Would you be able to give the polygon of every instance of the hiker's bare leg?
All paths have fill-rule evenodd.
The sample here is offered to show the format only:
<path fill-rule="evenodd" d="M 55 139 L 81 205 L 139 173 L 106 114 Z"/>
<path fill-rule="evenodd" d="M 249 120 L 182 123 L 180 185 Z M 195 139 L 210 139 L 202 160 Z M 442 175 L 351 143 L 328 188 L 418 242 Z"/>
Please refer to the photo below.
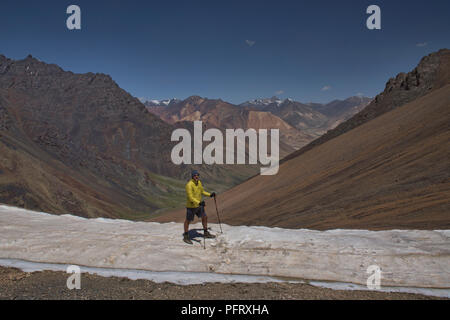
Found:
<path fill-rule="evenodd" d="M 184 223 L 184 231 L 186 234 L 189 230 L 189 221 L 186 219 Z"/>
<path fill-rule="evenodd" d="M 208 229 L 207 228 L 207 217 L 206 215 L 202 217 L 202 222 L 204 230 Z"/>

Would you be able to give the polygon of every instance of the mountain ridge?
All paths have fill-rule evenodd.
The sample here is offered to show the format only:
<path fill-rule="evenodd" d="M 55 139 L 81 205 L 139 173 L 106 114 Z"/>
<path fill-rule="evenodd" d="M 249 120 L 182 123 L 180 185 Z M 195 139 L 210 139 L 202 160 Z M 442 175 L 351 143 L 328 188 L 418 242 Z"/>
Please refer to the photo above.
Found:
<path fill-rule="evenodd" d="M 417 67 L 408 73 L 401 72 L 396 76 L 389 79 L 383 92 L 377 95 L 369 105 L 347 121 L 330 130 L 320 137 L 304 147 L 288 156 L 284 161 L 286 161 L 300 155 L 317 146 L 342 134 L 395 108 L 424 95 L 433 89 L 442 87 L 447 83 L 450 76 L 448 69 L 450 68 L 450 49 L 441 49 L 422 58 Z"/>

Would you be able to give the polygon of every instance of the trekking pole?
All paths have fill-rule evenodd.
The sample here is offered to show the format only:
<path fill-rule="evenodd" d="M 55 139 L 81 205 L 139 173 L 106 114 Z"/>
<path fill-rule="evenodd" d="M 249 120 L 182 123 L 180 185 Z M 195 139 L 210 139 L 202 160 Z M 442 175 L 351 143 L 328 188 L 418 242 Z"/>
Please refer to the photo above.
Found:
<path fill-rule="evenodd" d="M 220 217 L 219 215 L 216 199 L 216 197 L 214 197 L 215 204 L 216 208 L 216 212 L 218 217 L 219 226 L 220 226 L 221 233 L 223 233 L 221 225 Z"/>

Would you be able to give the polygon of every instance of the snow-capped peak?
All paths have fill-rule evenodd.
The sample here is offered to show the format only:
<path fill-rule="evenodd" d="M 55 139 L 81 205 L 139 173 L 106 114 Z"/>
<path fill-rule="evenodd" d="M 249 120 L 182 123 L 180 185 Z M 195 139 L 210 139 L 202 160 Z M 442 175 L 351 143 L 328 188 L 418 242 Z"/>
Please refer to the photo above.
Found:
<path fill-rule="evenodd" d="M 141 99 L 143 98 L 139 99 L 147 106 L 167 106 L 173 103 L 176 103 L 180 101 L 179 99 L 175 98 L 159 100 L 155 99 Z"/>
<path fill-rule="evenodd" d="M 275 105 L 280 106 L 284 101 L 275 96 L 271 98 L 264 98 L 254 99 L 243 103 L 240 105 L 247 106 L 267 106 L 273 104 L 277 104 Z"/>

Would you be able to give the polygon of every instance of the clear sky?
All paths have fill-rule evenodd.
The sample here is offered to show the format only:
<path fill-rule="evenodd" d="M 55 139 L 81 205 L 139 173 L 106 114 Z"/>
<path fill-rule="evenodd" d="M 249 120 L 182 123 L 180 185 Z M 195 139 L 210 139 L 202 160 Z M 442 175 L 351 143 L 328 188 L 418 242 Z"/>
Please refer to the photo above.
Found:
<path fill-rule="evenodd" d="M 304 102 L 326 102 L 359 94 L 374 96 L 384 89 L 386 81 L 400 72 L 406 72 L 414 68 L 423 56 L 442 48 L 450 48 L 450 0 L 413 1 L 399 0 L 381 1 L 351 0 L 329 1 L 319 0 L 313 1 L 219 0 L 198 1 L 88 0 L 54 1 L 2 0 L 0 7 L 0 53 L 14 59 L 24 59 L 29 53 L 45 62 L 57 64 L 63 68 L 77 73 L 100 72 L 109 74 L 123 88 L 135 96 L 158 99 L 175 97 L 184 99 L 192 94 L 239 103 L 249 99 L 277 96 L 284 98 L 288 97 Z M 81 30 L 69 31 L 66 26 L 66 9 L 71 3 L 81 7 Z M 381 7 L 381 30 L 368 30 L 366 9 L 371 3 Z"/>

